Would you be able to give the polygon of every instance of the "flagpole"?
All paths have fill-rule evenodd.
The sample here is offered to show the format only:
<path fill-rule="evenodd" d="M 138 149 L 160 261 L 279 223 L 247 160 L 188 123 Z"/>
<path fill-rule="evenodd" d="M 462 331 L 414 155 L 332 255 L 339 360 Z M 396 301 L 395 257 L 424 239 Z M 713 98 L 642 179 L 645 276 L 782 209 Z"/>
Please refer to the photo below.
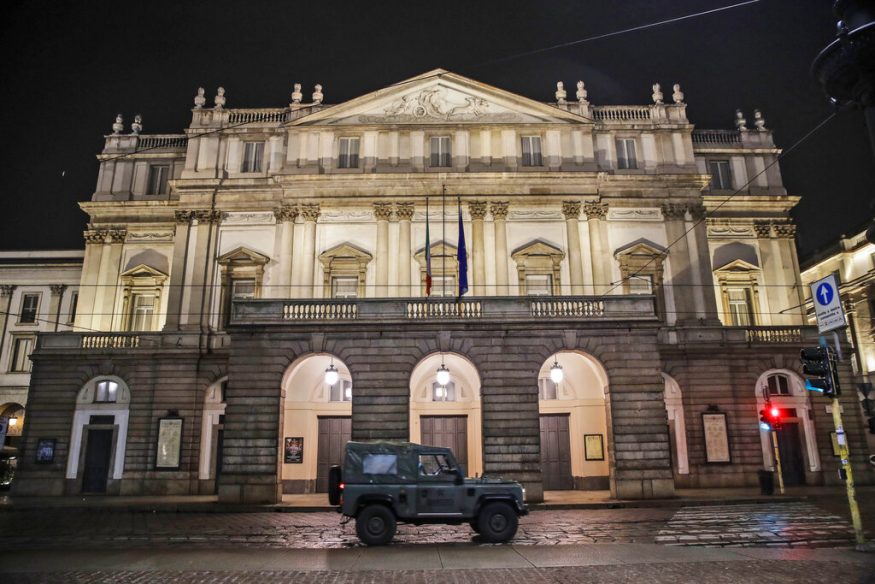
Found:
<path fill-rule="evenodd" d="M 446 284 L 446 220 L 445 209 L 446 189 L 445 184 L 442 184 L 442 240 L 443 244 L 442 261 L 442 286 L 441 293 L 442 297 L 446 296 L 445 292 Z"/>

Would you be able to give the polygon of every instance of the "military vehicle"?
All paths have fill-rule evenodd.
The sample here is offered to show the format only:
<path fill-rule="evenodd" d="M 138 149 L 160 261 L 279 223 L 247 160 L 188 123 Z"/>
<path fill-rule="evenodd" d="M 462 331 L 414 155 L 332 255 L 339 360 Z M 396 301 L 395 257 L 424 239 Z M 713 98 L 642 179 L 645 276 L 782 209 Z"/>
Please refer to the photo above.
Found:
<path fill-rule="evenodd" d="M 403 442 L 384 442 L 372 443 L 350 442 L 346 445 L 343 466 L 332 466 L 329 472 L 329 501 L 346 517 L 355 519 L 357 535 L 367 545 L 385 545 L 392 541 L 398 522 L 418 525 L 428 523 L 459 524 L 467 523 L 485 542 L 505 542 L 513 538 L 517 530 L 519 517 L 529 513 L 525 501 L 525 491 L 519 483 L 492 477 L 467 478 L 449 448 L 429 446 Z"/>

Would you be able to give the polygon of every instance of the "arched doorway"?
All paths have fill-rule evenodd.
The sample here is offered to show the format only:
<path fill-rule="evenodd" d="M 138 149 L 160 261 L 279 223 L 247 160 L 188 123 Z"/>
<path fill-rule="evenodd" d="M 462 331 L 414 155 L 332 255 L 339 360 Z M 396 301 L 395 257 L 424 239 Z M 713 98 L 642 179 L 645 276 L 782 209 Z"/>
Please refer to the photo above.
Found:
<path fill-rule="evenodd" d="M 685 413 L 681 388 L 675 379 L 666 373 L 661 373 L 665 383 L 664 388 L 664 397 L 669 429 L 673 471 L 675 475 L 689 475 L 689 468 L 687 441 L 685 423 Z"/>
<path fill-rule="evenodd" d="M 413 370 L 410 380 L 410 441 L 419 443 L 452 448 L 459 463 L 463 465 L 468 476 L 477 476 L 483 473 L 481 426 L 480 376 L 475 366 L 464 356 L 453 353 L 434 353 L 421 360 Z M 437 380 L 437 371 L 443 365 L 449 372 L 449 380 L 444 386 Z"/>
<path fill-rule="evenodd" d="M 607 374 L 599 362 L 590 355 L 575 351 L 561 351 L 545 361 L 539 370 L 538 379 L 541 445 L 541 467 L 544 490 L 606 490 L 610 488 L 610 475 L 606 399 L 608 384 Z"/>
<path fill-rule="evenodd" d="M 781 459 L 782 475 L 785 485 L 798 485 L 807 483 L 806 474 L 821 471 L 820 461 L 811 413 L 810 400 L 801 378 L 790 370 L 775 369 L 763 373 L 756 383 L 757 419 L 761 410 L 765 407 L 766 395 L 771 404 L 781 410 L 782 425 L 774 434 L 777 441 Z M 775 470 L 774 452 L 771 432 L 760 429 L 764 468 Z"/>
<path fill-rule="evenodd" d="M 280 437 L 280 462 L 283 493 L 317 493 L 328 492 L 328 471 L 333 464 L 341 464 L 345 445 L 351 438 L 352 405 L 353 386 L 349 369 L 338 357 L 328 354 L 311 354 L 297 360 L 289 366 L 282 380 L 283 410 L 283 420 Z"/>
<path fill-rule="evenodd" d="M 206 392 L 203 409 L 201 433 L 198 477 L 201 484 L 201 493 L 215 493 L 218 489 L 218 483 L 222 467 L 225 403 L 224 399 L 227 380 L 227 375 L 211 385 Z"/>
<path fill-rule="evenodd" d="M 66 474 L 66 479 L 76 479 L 80 491 L 84 493 L 118 493 L 118 482 L 123 476 L 131 393 L 125 381 L 116 376 L 100 376 L 89 380 L 77 394 Z"/>

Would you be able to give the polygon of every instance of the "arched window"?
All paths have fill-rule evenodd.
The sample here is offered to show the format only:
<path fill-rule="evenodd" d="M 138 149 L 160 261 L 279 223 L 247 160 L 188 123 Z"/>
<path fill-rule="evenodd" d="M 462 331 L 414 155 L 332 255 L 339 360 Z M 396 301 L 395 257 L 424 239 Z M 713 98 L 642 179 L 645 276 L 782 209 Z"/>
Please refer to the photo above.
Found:
<path fill-rule="evenodd" d="M 94 398 L 94 403 L 113 403 L 117 402 L 118 396 L 118 390 L 119 386 L 117 382 L 110 380 L 103 380 L 96 383 Z"/>
<path fill-rule="evenodd" d="M 791 395 L 789 379 L 786 375 L 779 374 L 769 375 L 767 379 L 768 395 Z"/>
<path fill-rule="evenodd" d="M 435 381 L 432 384 L 432 401 L 443 402 L 452 402 L 456 401 L 456 392 L 455 383 L 451 381 L 444 386 Z"/>
<path fill-rule="evenodd" d="M 352 395 L 352 384 L 351 380 L 339 379 L 335 384 L 329 387 L 329 402 L 346 402 L 351 401 Z"/>

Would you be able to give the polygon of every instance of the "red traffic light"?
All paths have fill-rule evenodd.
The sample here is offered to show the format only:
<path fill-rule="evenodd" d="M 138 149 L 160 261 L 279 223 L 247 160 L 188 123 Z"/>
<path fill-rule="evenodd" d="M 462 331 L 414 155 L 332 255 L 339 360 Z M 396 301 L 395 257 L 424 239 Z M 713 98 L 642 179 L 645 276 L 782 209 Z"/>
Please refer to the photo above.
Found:
<path fill-rule="evenodd" d="M 769 414 L 772 419 L 779 419 L 780 417 L 780 410 L 778 407 L 772 406 L 769 410 Z"/>

